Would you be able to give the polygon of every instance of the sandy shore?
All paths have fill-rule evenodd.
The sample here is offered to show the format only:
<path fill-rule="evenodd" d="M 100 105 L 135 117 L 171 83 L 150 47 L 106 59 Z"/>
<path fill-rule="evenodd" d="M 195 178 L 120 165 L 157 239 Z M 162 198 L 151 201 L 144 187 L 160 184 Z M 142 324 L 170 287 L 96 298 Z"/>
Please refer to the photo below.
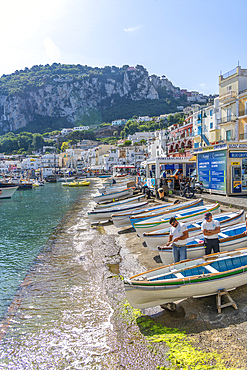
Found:
<path fill-rule="evenodd" d="M 222 309 L 222 313 L 218 314 L 215 296 L 203 298 L 190 298 L 182 301 L 177 304 L 177 310 L 173 312 L 161 309 L 159 306 L 151 309 L 145 309 L 144 314 L 151 316 L 154 321 L 168 327 L 186 330 L 186 333 L 194 339 L 197 346 L 206 352 L 211 351 L 215 351 L 220 354 L 224 360 L 226 368 L 247 369 L 247 347 L 246 343 L 247 333 L 247 285 L 230 292 L 237 305 L 239 310 L 235 310 L 232 306 Z M 120 247 L 120 251 L 121 261 L 119 265 L 120 274 L 124 276 L 131 276 L 146 270 L 158 267 L 162 265 L 158 252 L 149 250 L 145 245 L 144 239 L 138 236 L 132 227 L 116 228 L 111 222 L 103 226 L 105 234 L 115 236 L 116 240 Z M 221 207 L 222 211 L 232 211 L 233 208 Z"/>

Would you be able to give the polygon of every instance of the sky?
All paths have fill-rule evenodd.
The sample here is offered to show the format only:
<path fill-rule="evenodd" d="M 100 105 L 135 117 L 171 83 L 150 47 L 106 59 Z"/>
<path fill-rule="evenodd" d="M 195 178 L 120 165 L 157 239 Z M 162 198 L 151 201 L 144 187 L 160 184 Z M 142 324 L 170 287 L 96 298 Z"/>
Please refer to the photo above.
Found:
<path fill-rule="evenodd" d="M 1 17 L 0 28 L 0 75 L 9 74 L 26 67 L 56 63 L 89 65 L 94 67 L 115 66 L 120 67 L 127 64 L 131 66 L 142 65 L 147 69 L 150 75 L 165 76 L 175 85 L 190 91 L 195 90 L 207 94 L 218 94 L 218 80 L 220 73 L 226 73 L 239 65 L 243 68 L 247 68 L 247 49 L 245 44 L 247 33 L 247 1 L 211 0 L 0 0 Z"/>

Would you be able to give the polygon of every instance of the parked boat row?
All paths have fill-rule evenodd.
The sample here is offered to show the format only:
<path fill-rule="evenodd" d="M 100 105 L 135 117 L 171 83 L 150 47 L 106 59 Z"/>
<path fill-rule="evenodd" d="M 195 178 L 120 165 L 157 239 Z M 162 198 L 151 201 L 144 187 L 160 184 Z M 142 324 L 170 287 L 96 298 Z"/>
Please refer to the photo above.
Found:
<path fill-rule="evenodd" d="M 100 196 L 113 195 L 111 203 L 98 205 L 93 211 L 88 214 L 91 223 L 112 220 L 116 227 L 133 226 L 138 236 L 143 237 L 146 244 L 151 250 L 157 250 L 165 266 L 155 269 L 124 279 L 124 284 L 127 298 L 132 306 L 136 308 L 146 308 L 161 305 L 190 297 L 198 297 L 217 294 L 218 289 L 223 288 L 227 290 L 235 288 L 246 283 L 245 276 L 247 269 L 247 237 L 244 211 L 226 212 L 221 213 L 220 203 L 204 205 L 202 199 L 191 200 L 183 203 L 167 202 L 157 205 L 152 205 L 137 197 L 132 197 L 134 202 L 128 199 L 118 201 L 114 205 L 113 199 L 120 199 L 122 190 L 112 192 Z M 179 221 L 185 223 L 190 234 L 186 244 L 188 259 L 174 264 L 172 246 L 166 246 L 170 232 L 169 219 L 174 216 Z M 214 220 L 219 221 L 221 229 L 219 235 L 220 253 L 205 256 L 204 235 L 201 231 L 201 226 L 207 212 L 213 214 Z M 95 203 L 100 198 L 94 197 Z"/>

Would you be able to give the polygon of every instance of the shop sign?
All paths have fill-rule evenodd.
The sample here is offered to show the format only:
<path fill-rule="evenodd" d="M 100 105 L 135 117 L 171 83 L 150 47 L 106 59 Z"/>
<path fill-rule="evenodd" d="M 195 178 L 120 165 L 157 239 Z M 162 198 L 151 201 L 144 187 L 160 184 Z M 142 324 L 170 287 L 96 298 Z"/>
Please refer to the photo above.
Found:
<path fill-rule="evenodd" d="M 203 182 L 203 186 L 207 189 L 217 190 L 226 192 L 226 171 L 227 153 L 226 149 L 221 151 L 214 151 L 207 153 L 202 153 L 198 154 L 197 159 L 197 164 L 199 179 L 199 181 Z"/>
<path fill-rule="evenodd" d="M 229 157 L 232 158 L 247 158 L 247 151 L 245 152 L 230 152 Z"/>

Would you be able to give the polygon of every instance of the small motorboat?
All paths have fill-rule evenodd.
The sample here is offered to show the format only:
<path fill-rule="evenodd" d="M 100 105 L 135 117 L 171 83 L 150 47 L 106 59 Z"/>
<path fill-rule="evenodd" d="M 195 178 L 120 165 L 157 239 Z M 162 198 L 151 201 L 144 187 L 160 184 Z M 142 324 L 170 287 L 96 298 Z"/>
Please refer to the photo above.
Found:
<path fill-rule="evenodd" d="M 68 186 L 71 187 L 75 187 L 88 186 L 90 185 L 90 181 L 76 181 L 68 183 Z M 65 183 L 62 183 L 63 187 L 64 186 L 63 184 Z"/>
<path fill-rule="evenodd" d="M 143 237 L 149 249 L 153 250 L 157 250 L 157 246 L 163 245 L 167 243 L 170 232 L 170 227 L 166 227 L 166 228 L 146 233 L 143 234 Z M 238 212 L 226 212 L 214 215 L 214 220 L 220 221 L 220 227 L 224 227 L 232 225 L 239 223 L 244 222 L 245 218 L 245 212 L 242 210 Z M 201 224 L 206 219 L 197 219 L 199 220 L 191 221 L 186 223 L 189 233 L 189 237 L 196 233 L 201 233 Z"/>
<path fill-rule="evenodd" d="M 233 250 L 237 248 L 243 248 L 247 247 L 247 236 L 244 232 L 246 229 L 246 225 L 244 222 L 239 224 L 233 225 L 222 229 L 218 235 L 219 239 L 220 251 L 228 251 Z M 191 259 L 203 256 L 205 253 L 204 239 L 204 235 L 203 233 L 187 239 L 186 250 L 187 248 L 187 257 Z M 157 246 L 162 261 L 164 264 L 173 263 L 173 256 L 172 245 L 168 246 Z"/>
<path fill-rule="evenodd" d="M 232 290 L 247 283 L 247 248 L 213 254 L 194 259 L 190 259 L 168 265 L 144 272 L 126 279 L 124 279 L 124 285 L 127 298 L 130 304 L 136 308 L 147 308 L 165 304 L 192 297 L 197 298 L 217 294 L 219 289 Z"/>

